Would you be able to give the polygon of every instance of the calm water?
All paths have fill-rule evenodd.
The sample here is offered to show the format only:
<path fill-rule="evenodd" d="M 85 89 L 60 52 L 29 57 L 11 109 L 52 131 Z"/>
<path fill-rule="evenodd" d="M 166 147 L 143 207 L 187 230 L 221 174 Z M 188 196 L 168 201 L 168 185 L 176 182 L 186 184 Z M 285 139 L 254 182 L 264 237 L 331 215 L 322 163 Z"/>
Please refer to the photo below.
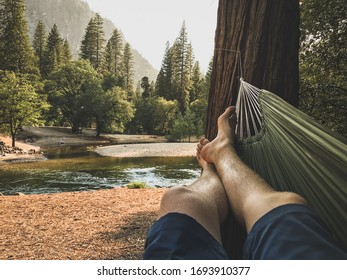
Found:
<path fill-rule="evenodd" d="M 200 171 L 199 167 L 194 158 L 147 158 L 119 159 L 107 157 L 102 157 L 95 153 L 84 149 L 72 148 L 65 148 L 61 149 L 47 151 L 49 159 L 44 161 L 3 165 L 0 166 L 0 192 L 6 195 L 21 192 L 27 194 L 49 193 L 104 189 L 112 188 L 118 186 L 123 186 L 132 182 L 144 182 L 153 187 L 167 187 L 179 184 L 186 184 L 191 182 L 200 175 Z"/>

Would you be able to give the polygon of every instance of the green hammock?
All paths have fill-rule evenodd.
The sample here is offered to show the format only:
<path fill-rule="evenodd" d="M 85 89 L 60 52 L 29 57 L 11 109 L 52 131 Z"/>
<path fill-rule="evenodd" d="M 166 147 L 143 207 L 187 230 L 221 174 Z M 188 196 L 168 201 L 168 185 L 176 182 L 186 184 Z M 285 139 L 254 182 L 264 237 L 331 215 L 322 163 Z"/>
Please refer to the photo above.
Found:
<path fill-rule="evenodd" d="M 236 132 L 238 136 L 237 150 L 243 160 L 254 170 L 259 174 L 275 189 L 279 191 L 292 191 L 302 195 L 325 222 L 335 236 L 347 245 L 347 139 L 329 130 L 316 122 L 308 116 L 286 102 L 279 97 L 265 90 L 261 90 L 241 80 L 241 84 L 237 103 L 238 123 Z"/>

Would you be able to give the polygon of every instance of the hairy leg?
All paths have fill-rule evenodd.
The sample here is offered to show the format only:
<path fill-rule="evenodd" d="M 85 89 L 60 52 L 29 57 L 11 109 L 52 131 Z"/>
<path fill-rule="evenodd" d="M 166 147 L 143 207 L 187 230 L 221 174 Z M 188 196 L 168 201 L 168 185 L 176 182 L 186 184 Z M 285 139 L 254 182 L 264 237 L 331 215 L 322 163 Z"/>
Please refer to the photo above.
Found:
<path fill-rule="evenodd" d="M 193 218 L 201 224 L 215 239 L 221 243 L 221 235 L 220 226 L 226 218 L 229 212 L 229 206 L 225 191 L 221 181 L 216 172 L 214 165 L 204 161 L 198 152 L 197 155 L 197 159 L 202 169 L 202 174 L 193 184 L 187 187 L 185 186 L 180 186 L 169 189 L 164 195 L 161 202 L 159 214 L 159 218 L 169 213 L 180 213 L 185 214 Z"/>
<path fill-rule="evenodd" d="M 237 122 L 237 118 L 235 112 L 235 107 L 230 107 L 218 118 L 218 133 L 216 138 L 211 142 L 204 138 L 201 139 L 198 148 L 198 152 L 205 161 L 214 165 L 223 184 L 231 207 L 236 216 L 245 226 L 248 233 L 257 220 L 265 214 L 274 208 L 285 204 L 296 203 L 305 203 L 305 200 L 300 196 L 296 194 L 288 192 L 276 192 L 258 175 L 244 164 L 238 156 L 234 148 L 235 129 Z"/>

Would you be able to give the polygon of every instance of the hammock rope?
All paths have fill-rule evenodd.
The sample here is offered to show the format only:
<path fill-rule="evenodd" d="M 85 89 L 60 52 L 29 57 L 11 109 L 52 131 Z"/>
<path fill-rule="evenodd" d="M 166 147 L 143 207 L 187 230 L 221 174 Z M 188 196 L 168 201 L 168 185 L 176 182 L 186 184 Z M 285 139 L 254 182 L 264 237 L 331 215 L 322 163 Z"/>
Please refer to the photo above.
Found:
<path fill-rule="evenodd" d="M 236 128 L 237 140 L 237 149 L 240 156 L 248 165 L 265 179 L 275 190 L 295 192 L 303 196 L 324 221 L 335 236 L 347 245 L 347 139 L 331 131 L 316 122 L 311 118 L 286 102 L 279 97 L 265 90 L 261 90 L 247 83 L 241 79 L 240 89 L 236 106 L 238 118 L 238 124 Z"/>

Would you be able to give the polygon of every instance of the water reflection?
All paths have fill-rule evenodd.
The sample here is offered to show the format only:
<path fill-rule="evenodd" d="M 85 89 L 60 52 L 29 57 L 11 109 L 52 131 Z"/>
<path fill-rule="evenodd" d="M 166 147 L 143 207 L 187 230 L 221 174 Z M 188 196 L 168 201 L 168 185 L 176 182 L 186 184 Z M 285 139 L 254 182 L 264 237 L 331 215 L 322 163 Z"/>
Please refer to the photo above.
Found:
<path fill-rule="evenodd" d="M 12 194 L 16 192 L 21 192 L 27 194 L 49 193 L 103 189 L 112 188 L 116 186 L 122 186 L 136 181 L 143 182 L 153 187 L 167 187 L 179 184 L 186 184 L 192 181 L 199 176 L 200 170 L 194 158 L 132 158 L 120 159 L 107 157 L 103 157 L 85 148 L 81 149 L 65 148 L 47 151 L 49 160 L 37 162 L 6 165 L 0 166 L 0 191 L 4 194 Z"/>

